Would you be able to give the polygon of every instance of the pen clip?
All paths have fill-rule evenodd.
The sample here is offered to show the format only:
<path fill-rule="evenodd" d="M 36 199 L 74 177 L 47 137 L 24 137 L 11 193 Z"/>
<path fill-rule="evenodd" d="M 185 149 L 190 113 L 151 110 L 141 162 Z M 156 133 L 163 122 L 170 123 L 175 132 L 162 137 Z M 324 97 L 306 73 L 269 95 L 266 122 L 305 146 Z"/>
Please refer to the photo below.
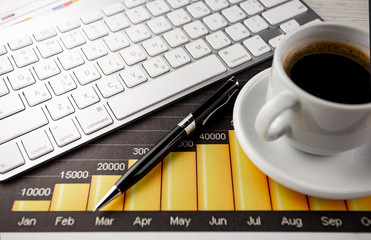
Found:
<path fill-rule="evenodd" d="M 228 98 L 223 102 L 209 114 L 204 118 L 206 119 L 203 119 L 202 124 L 203 125 L 207 124 L 206 123 L 212 115 L 216 112 L 221 108 L 227 104 L 235 93 L 239 90 L 238 89 L 234 89 L 234 91 L 228 94 L 226 98 Z"/>

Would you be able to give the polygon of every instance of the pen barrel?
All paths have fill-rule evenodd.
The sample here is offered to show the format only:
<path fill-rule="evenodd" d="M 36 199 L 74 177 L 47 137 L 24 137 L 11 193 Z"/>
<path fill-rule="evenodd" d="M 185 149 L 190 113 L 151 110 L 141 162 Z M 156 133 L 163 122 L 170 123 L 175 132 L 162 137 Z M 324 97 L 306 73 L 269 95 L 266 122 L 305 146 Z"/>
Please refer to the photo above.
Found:
<path fill-rule="evenodd" d="M 183 138 L 187 136 L 186 130 L 178 125 L 177 125 L 148 152 L 129 169 L 115 184 L 119 190 L 123 193 L 141 179 L 151 170 L 164 158 L 174 149 Z"/>
<path fill-rule="evenodd" d="M 217 110 L 230 100 L 231 96 L 235 94 L 238 91 L 239 85 L 238 81 L 234 80 L 232 76 L 224 85 L 220 87 L 217 91 L 195 110 L 194 110 L 192 114 L 194 118 L 196 123 L 204 125 L 206 121 L 205 120 Z"/>

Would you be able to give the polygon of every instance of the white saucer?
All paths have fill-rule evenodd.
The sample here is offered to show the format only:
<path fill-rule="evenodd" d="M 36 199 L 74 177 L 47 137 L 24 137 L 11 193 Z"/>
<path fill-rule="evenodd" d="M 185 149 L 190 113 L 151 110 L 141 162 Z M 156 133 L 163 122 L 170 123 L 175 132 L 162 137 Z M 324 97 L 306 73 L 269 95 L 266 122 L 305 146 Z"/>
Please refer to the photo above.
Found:
<path fill-rule="evenodd" d="M 371 195 L 371 143 L 360 148 L 335 155 L 329 156 L 318 156 L 304 153 L 289 145 L 284 138 L 271 142 L 264 141 L 255 131 L 254 124 L 257 113 L 265 101 L 266 92 L 269 79 L 270 69 L 267 69 L 257 75 L 246 84 L 238 95 L 234 108 L 233 117 L 234 127 L 237 137 L 242 148 L 256 166 L 267 175 L 281 184 L 296 191 L 316 197 L 334 199 L 346 199 L 357 198 Z"/>

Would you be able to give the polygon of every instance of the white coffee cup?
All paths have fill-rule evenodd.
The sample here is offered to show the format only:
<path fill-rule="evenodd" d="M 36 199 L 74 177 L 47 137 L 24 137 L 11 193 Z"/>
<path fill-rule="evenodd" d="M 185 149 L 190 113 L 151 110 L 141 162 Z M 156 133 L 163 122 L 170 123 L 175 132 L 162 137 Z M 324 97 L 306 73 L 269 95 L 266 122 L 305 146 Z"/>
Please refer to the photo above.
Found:
<path fill-rule="evenodd" d="M 299 149 L 309 153 L 320 155 L 330 155 L 356 148 L 360 146 L 371 142 L 371 102 L 359 104 L 346 104 L 333 102 L 319 98 L 307 92 L 296 85 L 286 73 L 283 66 L 286 57 L 299 47 L 312 42 L 322 41 L 333 41 L 346 43 L 358 48 L 369 58 L 370 49 L 369 44 L 370 38 L 366 31 L 350 26 L 342 24 L 328 23 L 322 23 L 305 26 L 290 34 L 283 39 L 275 51 L 267 92 L 266 102 L 260 110 L 256 118 L 255 125 L 255 129 L 260 136 L 267 141 L 272 141 L 284 136 L 288 142 Z"/>

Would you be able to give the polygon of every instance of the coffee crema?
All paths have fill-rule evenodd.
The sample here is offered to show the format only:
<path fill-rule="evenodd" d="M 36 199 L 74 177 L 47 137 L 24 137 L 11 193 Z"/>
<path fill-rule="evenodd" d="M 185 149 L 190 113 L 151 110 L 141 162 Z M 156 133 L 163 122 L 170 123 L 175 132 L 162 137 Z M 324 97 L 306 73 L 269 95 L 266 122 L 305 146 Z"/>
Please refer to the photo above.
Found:
<path fill-rule="evenodd" d="M 319 98 L 333 102 L 347 104 L 363 104 L 371 102 L 371 88 L 370 65 L 370 56 L 353 46 L 344 43 L 329 41 L 317 41 L 300 46 L 291 52 L 286 58 L 284 62 L 284 70 L 294 83 L 307 92 Z"/>

